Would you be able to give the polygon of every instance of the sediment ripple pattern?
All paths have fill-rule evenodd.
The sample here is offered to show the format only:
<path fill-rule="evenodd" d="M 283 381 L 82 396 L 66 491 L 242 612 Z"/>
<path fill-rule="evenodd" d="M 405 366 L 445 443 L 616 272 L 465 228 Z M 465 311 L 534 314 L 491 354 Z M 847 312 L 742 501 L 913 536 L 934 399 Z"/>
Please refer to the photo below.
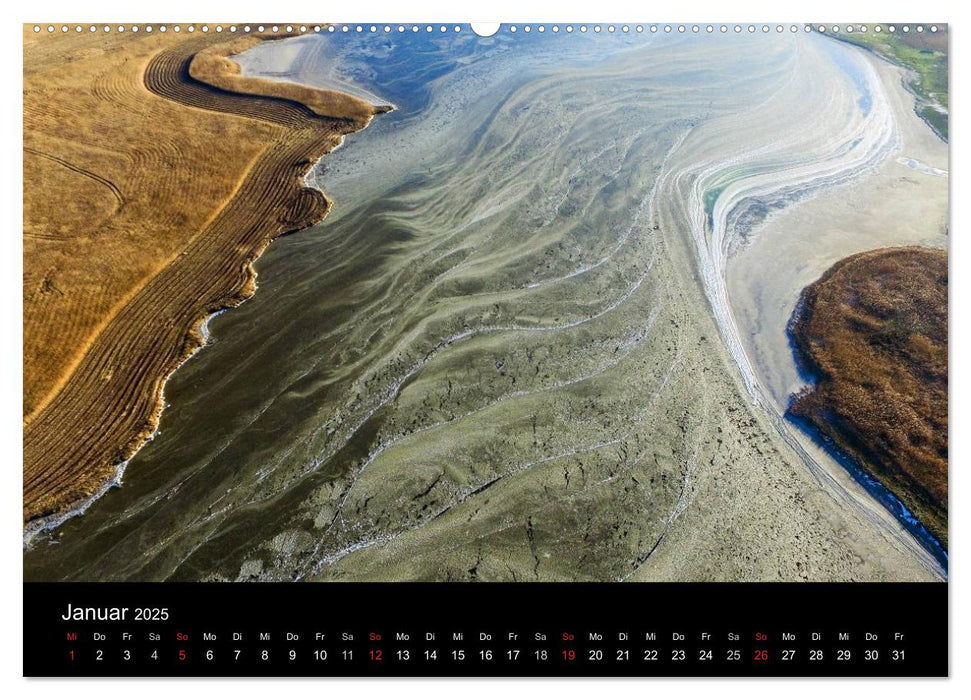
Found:
<path fill-rule="evenodd" d="M 749 332 L 737 324 L 727 292 L 726 273 L 729 258 L 771 213 L 827 190 L 866 178 L 899 150 L 900 138 L 885 88 L 873 65 L 862 52 L 839 53 L 839 48 L 818 38 L 799 50 L 835 57 L 833 62 L 810 61 L 817 69 L 802 75 L 796 72 L 771 100 L 790 107 L 791 113 L 780 120 L 758 120 L 766 105 L 756 103 L 750 111 L 706 124 L 681 148 L 681 158 L 667 181 L 672 190 L 663 194 L 666 202 L 683 202 L 682 213 L 688 220 L 706 293 L 725 344 L 739 370 L 749 396 L 762 410 L 820 484 L 831 490 L 844 506 L 857 511 L 877 529 L 892 532 L 930 570 L 944 575 L 939 563 L 919 542 L 901 533 L 891 513 L 846 492 L 819 458 L 807 450 L 768 392 L 745 349 L 741 334 Z M 747 149 L 725 139 L 747 118 L 758 124 L 763 137 Z M 838 71 L 850 78 L 841 84 L 825 68 Z"/>
<path fill-rule="evenodd" d="M 27 558 L 28 575 L 40 578 L 262 580 L 559 580 L 928 578 L 929 574 L 906 547 L 874 530 L 855 511 L 843 509 L 805 473 L 794 452 L 744 391 L 735 359 L 725 347 L 709 276 L 728 243 L 696 239 L 696 203 L 721 178 L 733 179 L 715 209 L 725 221 L 745 197 L 776 195 L 776 170 L 791 188 L 835 178 L 840 165 L 885 146 L 845 146 L 844 126 L 858 106 L 853 82 L 810 37 L 660 37 L 605 47 L 562 43 L 511 59 L 503 40 L 481 45 L 472 62 L 448 53 L 381 43 L 380 65 L 416 63 L 415 72 L 436 75 L 418 112 L 377 84 L 366 87 L 399 107 L 325 159 L 314 180 L 336 198 L 327 222 L 273 246 L 260 262 L 260 292 L 251 302 L 212 321 L 210 345 L 174 377 L 160 435 L 133 460 L 125 487 L 108 494 L 82 518 L 63 527 L 56 546 L 39 545 Z M 755 115 L 782 132 L 806 135 L 780 148 L 777 132 L 752 128 Z M 720 144 L 718 162 L 697 160 L 705 140 Z M 825 111 L 813 115 L 798 99 L 805 88 Z"/>

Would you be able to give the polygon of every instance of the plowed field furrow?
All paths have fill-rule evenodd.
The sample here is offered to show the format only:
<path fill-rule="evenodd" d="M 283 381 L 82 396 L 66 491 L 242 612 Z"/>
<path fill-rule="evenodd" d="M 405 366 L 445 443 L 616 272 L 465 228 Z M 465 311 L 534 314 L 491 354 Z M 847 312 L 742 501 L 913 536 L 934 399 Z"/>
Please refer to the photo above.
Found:
<path fill-rule="evenodd" d="M 108 188 L 117 202 L 119 210 L 124 204 L 124 197 L 120 190 L 113 182 L 90 171 L 75 165 L 62 158 L 25 146 L 24 150 L 37 156 L 45 158 L 61 165 L 78 174 L 89 178 Z"/>
<path fill-rule="evenodd" d="M 117 465 L 131 457 L 156 428 L 161 408 L 163 380 L 202 344 L 197 328 L 208 313 L 238 304 L 253 293 L 256 278 L 251 265 L 272 238 L 309 226 L 324 216 L 330 203 L 319 191 L 304 187 L 302 177 L 316 158 L 334 148 L 345 134 L 363 127 L 367 120 L 322 117 L 299 103 L 282 98 L 241 95 L 205 84 L 189 76 L 189 66 L 197 50 L 215 44 L 209 37 L 183 41 L 161 50 L 147 63 L 143 83 L 150 93 L 191 108 L 237 115 L 283 127 L 261 157 L 257 159 L 230 200 L 167 266 L 152 278 L 103 326 L 62 388 L 24 428 L 24 521 L 63 511 L 92 496 L 112 476 Z M 177 181 L 184 175 L 176 170 L 153 173 L 146 169 L 179 159 L 179 149 L 170 143 L 151 143 L 136 155 L 140 178 L 159 177 Z M 194 195 L 199 182 L 193 182 L 190 174 L 181 186 Z M 103 91 L 108 84 L 102 83 L 94 92 Z"/>
<path fill-rule="evenodd" d="M 198 82 L 189 75 L 189 67 L 196 52 L 212 43 L 203 39 L 181 45 L 160 53 L 150 63 L 145 72 L 145 85 L 151 92 L 188 106 L 246 116 L 290 127 L 305 127 L 321 119 L 308 108 L 287 100 L 237 94 Z"/>

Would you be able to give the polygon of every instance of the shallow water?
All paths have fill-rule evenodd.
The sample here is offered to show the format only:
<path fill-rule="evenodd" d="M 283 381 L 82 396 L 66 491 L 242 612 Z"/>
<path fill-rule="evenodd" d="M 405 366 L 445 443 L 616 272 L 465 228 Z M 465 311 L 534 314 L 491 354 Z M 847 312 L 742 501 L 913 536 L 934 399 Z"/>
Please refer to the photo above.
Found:
<path fill-rule="evenodd" d="M 211 343 L 169 381 L 159 435 L 130 461 L 123 484 L 24 555 L 26 579 L 437 578 L 467 576 L 623 579 L 638 573 L 667 533 L 705 513 L 700 465 L 716 463 L 730 406 L 764 396 L 758 366 L 750 363 L 728 300 L 725 262 L 770 211 L 792 206 L 813 193 L 863 175 L 893 153 L 897 133 L 876 76 L 858 54 L 817 36 L 502 35 L 478 38 L 467 30 L 456 34 L 324 35 L 266 44 L 240 58 L 244 71 L 328 87 L 354 85 L 356 93 L 396 106 L 323 160 L 309 178 L 336 201 L 325 222 L 274 243 L 258 263 L 259 289 L 252 301 L 210 322 Z M 858 535 L 893 527 L 875 516 Z M 895 555 L 909 567 L 917 555 L 905 543 Z M 780 532 L 778 559 L 790 559 Z M 736 454 L 726 464 L 749 464 Z"/>

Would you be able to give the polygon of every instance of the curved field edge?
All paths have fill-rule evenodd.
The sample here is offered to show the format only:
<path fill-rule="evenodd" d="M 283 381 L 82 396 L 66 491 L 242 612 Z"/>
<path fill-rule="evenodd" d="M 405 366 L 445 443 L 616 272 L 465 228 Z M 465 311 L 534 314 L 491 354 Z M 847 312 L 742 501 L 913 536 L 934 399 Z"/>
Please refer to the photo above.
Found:
<path fill-rule="evenodd" d="M 788 329 L 799 364 L 816 383 L 793 397 L 787 414 L 843 456 L 893 494 L 909 512 L 903 517 L 917 519 L 946 550 L 948 482 L 947 251 L 913 246 L 862 252 L 839 261 L 803 292 Z"/>
<path fill-rule="evenodd" d="M 216 44 L 205 48 L 195 54 L 189 66 L 189 74 L 193 79 L 228 92 L 288 100 L 308 107 L 318 116 L 340 120 L 360 121 L 369 119 L 375 112 L 385 112 L 391 109 L 390 105 L 373 106 L 357 97 L 331 90 L 315 88 L 295 83 L 276 81 L 241 74 L 239 65 L 231 58 L 266 40 L 285 38 L 277 35 L 268 36 L 246 35 L 225 43 Z"/>
<path fill-rule="evenodd" d="M 189 69 L 200 50 L 211 49 L 210 55 L 230 56 L 247 46 L 236 41 L 227 46 L 200 37 L 161 50 L 150 59 L 142 77 L 147 91 L 191 109 L 224 112 L 282 126 L 282 136 L 273 141 L 246 174 L 230 200 L 162 271 L 146 282 L 104 325 L 59 391 L 24 429 L 23 519 L 28 532 L 42 528 L 64 514 L 75 512 L 117 479 L 120 469 L 156 431 L 164 404 L 164 381 L 204 343 L 204 323 L 211 313 L 240 304 L 255 292 L 254 262 L 273 238 L 311 226 L 325 216 L 330 204 L 321 192 L 304 185 L 304 176 L 318 158 L 338 146 L 344 135 L 365 127 L 373 114 L 385 110 L 348 96 L 340 103 L 351 108 L 346 116 L 323 116 L 298 100 L 306 91 L 281 84 L 275 94 L 262 94 L 247 82 L 237 85 L 228 59 L 219 63 L 224 72 L 212 75 L 218 86 L 193 78 Z"/>

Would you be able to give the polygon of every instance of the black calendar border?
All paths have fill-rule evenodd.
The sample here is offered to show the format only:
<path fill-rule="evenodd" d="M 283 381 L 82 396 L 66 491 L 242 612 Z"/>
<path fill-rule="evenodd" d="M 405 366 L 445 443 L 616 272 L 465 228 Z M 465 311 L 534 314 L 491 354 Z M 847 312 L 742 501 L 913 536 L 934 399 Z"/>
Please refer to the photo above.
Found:
<path fill-rule="evenodd" d="M 948 583 L 218 583 L 24 583 L 24 588 L 24 675 L 32 677 L 510 677 L 794 677 L 944 677 L 949 675 Z M 70 626 L 80 636 L 74 643 L 80 655 L 90 652 L 92 631 L 118 636 L 124 628 L 137 636 L 154 628 L 161 637 L 159 663 L 122 663 L 114 657 L 101 665 L 86 657 L 75 663 L 65 661 Z M 235 627 L 255 635 L 260 628 L 270 633 L 268 659 L 230 660 L 226 654 L 206 662 L 201 637 L 207 629 L 226 634 Z M 852 636 L 844 645 L 856 655 L 841 664 L 828 657 L 816 665 L 803 658 L 782 662 L 783 634 L 808 635 L 813 629 L 826 633 L 825 649 L 838 650 L 840 629 Z M 639 634 L 654 629 L 660 663 L 650 664 L 641 659 L 597 661 L 583 657 L 598 646 L 619 653 L 618 633 Z M 70 601 L 75 607 L 167 609 L 166 620 L 76 623 L 60 619 Z M 394 639 L 401 629 L 420 636 L 433 631 L 443 655 L 459 647 L 469 652 L 465 659 L 438 658 L 435 663 L 366 658 L 369 650 L 427 649 L 427 640 L 412 638 L 406 643 Z M 337 635 L 343 630 L 356 636 L 346 647 L 360 654 L 345 663 L 330 658 L 315 664 L 305 657 L 313 647 L 314 629 Z M 765 663 L 747 657 L 734 664 L 714 657 L 707 662 L 691 656 L 707 647 L 728 650 L 735 642 L 695 638 L 706 627 L 716 636 L 732 628 L 741 636 L 737 646 L 746 656 L 765 647 Z M 879 637 L 873 648 L 891 653 L 894 630 L 904 630 L 907 658 L 898 664 L 886 657 L 864 662 L 867 629 Z M 487 648 L 499 655 L 515 646 L 525 653 L 542 647 L 557 655 L 572 647 L 581 658 L 532 659 L 472 658 Z M 298 661 L 288 663 L 284 635 L 288 628 L 301 639 L 288 647 L 301 649 Z M 681 643 L 688 657 L 681 663 L 664 657 Z M 525 641 L 541 629 L 548 635 L 548 642 Z M 636 654 L 649 643 L 637 638 L 628 647 Z M 460 629 L 469 636 L 459 646 L 450 636 Z M 682 643 L 663 638 L 679 630 L 687 637 Z M 502 637 L 514 628 L 524 638 L 514 642 Z M 245 650 L 260 649 L 257 639 L 243 639 Z M 601 644 L 586 638 L 592 629 L 605 637 Z M 572 643 L 556 637 L 571 629 L 576 636 Z M 342 648 L 335 637 L 325 643 L 335 650 Z M 794 646 L 807 650 L 807 639 L 799 638 Z M 366 638 L 370 632 L 383 635 L 377 643 Z M 484 642 L 475 636 L 486 631 L 493 638 Z M 226 638 L 207 644 L 222 649 Z M 121 643 L 108 639 L 106 651 Z M 179 633 L 189 635 L 182 643 L 175 639 Z M 177 659 L 181 646 L 186 659 Z"/>

